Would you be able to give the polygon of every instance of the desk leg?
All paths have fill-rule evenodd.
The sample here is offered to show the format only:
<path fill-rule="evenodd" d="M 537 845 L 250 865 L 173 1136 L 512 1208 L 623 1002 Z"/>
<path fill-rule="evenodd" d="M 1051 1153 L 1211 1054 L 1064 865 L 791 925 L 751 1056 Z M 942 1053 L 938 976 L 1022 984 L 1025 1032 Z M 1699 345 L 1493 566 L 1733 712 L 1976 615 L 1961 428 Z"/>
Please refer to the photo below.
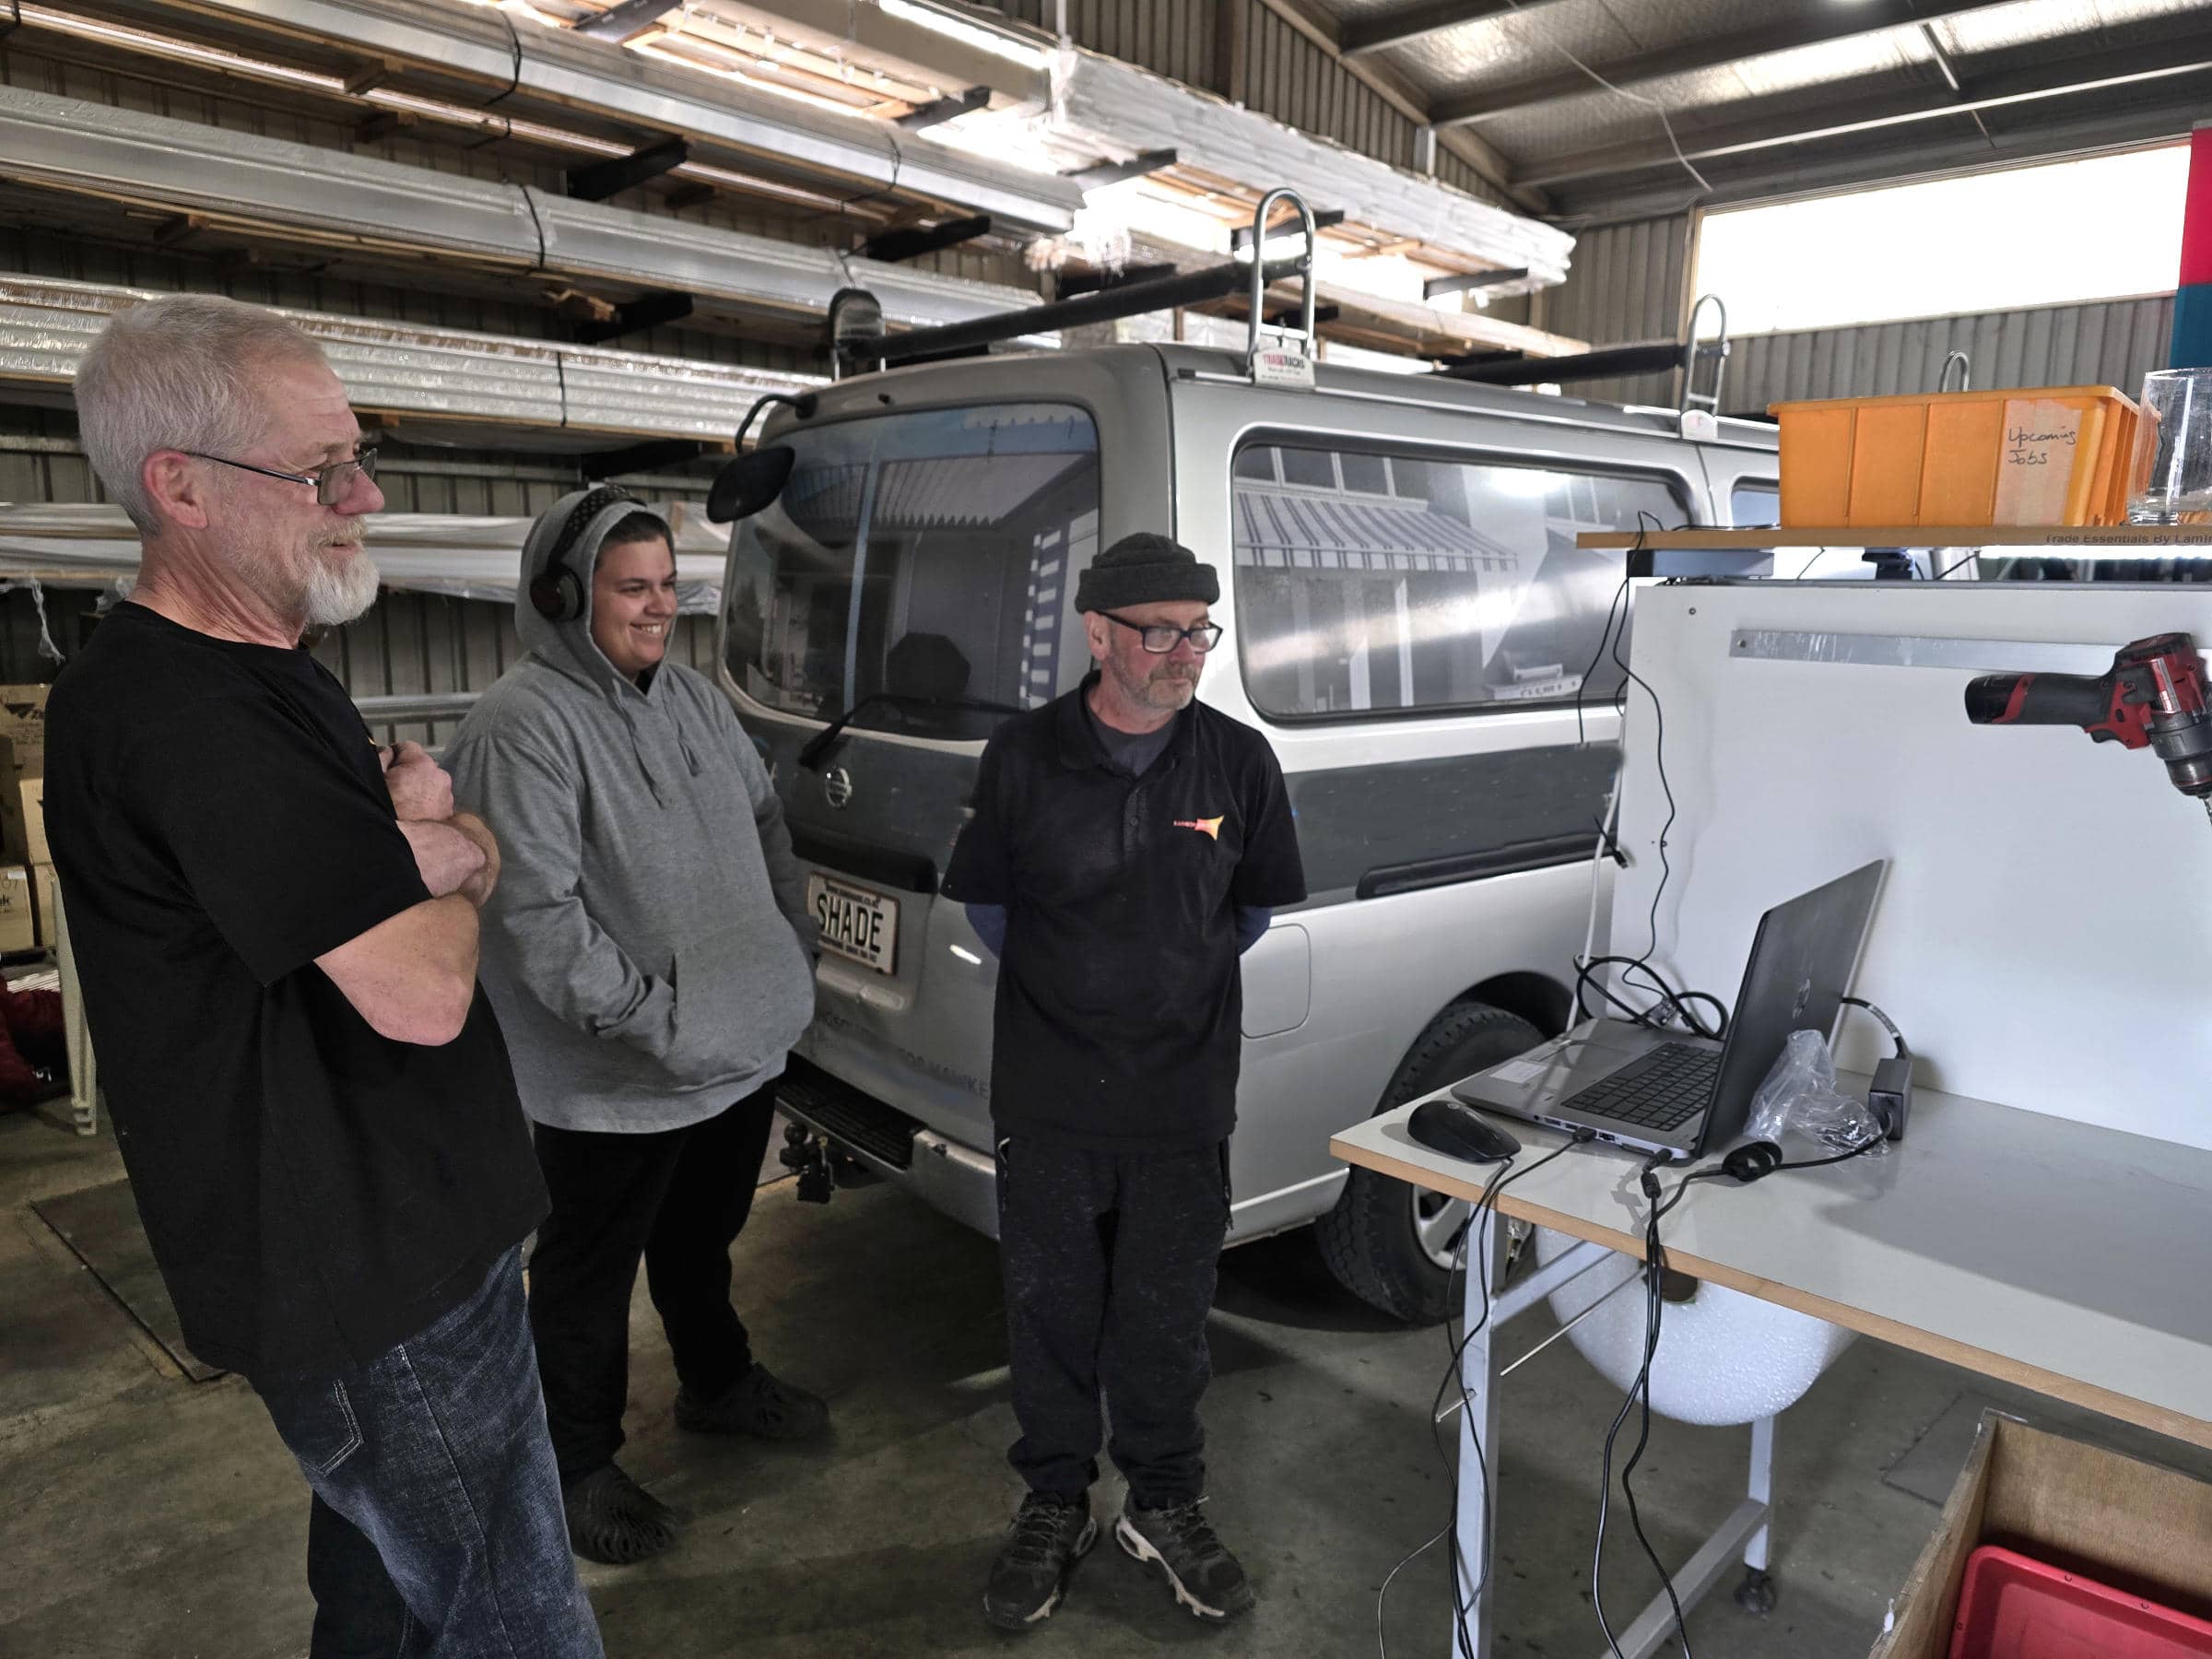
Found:
<path fill-rule="evenodd" d="M 1753 1421 L 1747 1497 L 1761 1506 L 1768 1517 L 1750 1539 L 1742 1556 L 1747 1571 L 1735 1594 L 1738 1605 L 1761 1618 L 1771 1611 L 1775 1604 L 1775 1590 L 1768 1571 L 1771 1527 L 1775 1418 L 1770 1417 Z"/>
<path fill-rule="evenodd" d="M 1499 1474 L 1498 1408 L 1491 1365 L 1491 1338 L 1496 1321 L 1484 1319 L 1481 1264 L 1492 1260 L 1495 1218 L 1486 1210 L 1467 1236 L 1463 1330 L 1473 1331 L 1479 1321 L 1483 1325 L 1466 1343 L 1460 1361 L 1468 1408 L 1460 1414 L 1456 1516 L 1455 1520 L 1457 1598 L 1468 1610 L 1455 1624 L 1453 1638 L 1453 1659 L 1488 1659 L 1490 1649 L 1490 1571 L 1493 1543 L 1489 1521 L 1496 1508 L 1495 1486 Z"/>

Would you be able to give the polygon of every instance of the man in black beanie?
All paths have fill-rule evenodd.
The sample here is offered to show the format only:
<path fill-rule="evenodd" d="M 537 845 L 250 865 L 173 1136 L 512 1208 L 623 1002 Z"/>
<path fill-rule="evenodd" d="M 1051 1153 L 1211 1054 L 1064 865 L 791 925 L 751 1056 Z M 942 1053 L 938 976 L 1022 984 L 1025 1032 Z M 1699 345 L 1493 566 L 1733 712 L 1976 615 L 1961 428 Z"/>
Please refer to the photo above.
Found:
<path fill-rule="evenodd" d="M 1022 1432 L 1009 1457 L 1030 1487 L 989 1578 L 985 1616 L 1002 1630 L 1032 1629 L 1054 1611 L 1074 1565 L 1099 1535 L 1088 1497 L 1102 1443 L 1101 1393 L 1112 1432 L 1106 1449 L 1129 1484 L 1115 1537 L 1128 1554 L 1162 1572 L 1178 1603 L 1209 1622 L 1237 1617 L 1255 1599 L 1243 1570 L 1206 1523 L 1199 1405 L 1211 1373 L 1205 1325 L 1230 1216 L 1229 1150 L 1241 1053 L 1239 955 L 1265 931 L 1270 911 L 1306 896 L 1290 807 L 1278 765 L 1259 732 L 1193 700 L 1208 653 L 1222 636 L 1207 611 L 1219 594 L 1217 572 L 1167 536 L 1135 534 L 1106 548 L 1080 576 L 1077 597 L 1097 667 L 1076 690 L 1000 726 L 982 757 L 972 808 L 943 883 L 999 959 L 992 1071 L 1001 1250 L 1015 1411 Z"/>

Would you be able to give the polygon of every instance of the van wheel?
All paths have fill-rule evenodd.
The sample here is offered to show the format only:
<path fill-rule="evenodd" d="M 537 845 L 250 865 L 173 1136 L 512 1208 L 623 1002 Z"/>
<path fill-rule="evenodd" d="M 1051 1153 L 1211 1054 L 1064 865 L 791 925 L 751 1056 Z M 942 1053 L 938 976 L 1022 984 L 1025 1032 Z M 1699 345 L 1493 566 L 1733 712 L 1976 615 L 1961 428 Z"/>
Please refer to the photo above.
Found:
<path fill-rule="evenodd" d="M 1354 1168 L 1335 1206 L 1315 1223 L 1316 1237 L 1330 1270 L 1344 1286 L 1361 1300 L 1409 1324 L 1436 1324 L 1455 1310 L 1451 1282 L 1454 1236 L 1469 1206 L 1366 1169 Z M 1525 1019 L 1487 1005 L 1466 1002 L 1450 1006 L 1434 1019 L 1403 1061 L 1376 1111 L 1378 1115 L 1537 1046 L 1544 1035 Z"/>

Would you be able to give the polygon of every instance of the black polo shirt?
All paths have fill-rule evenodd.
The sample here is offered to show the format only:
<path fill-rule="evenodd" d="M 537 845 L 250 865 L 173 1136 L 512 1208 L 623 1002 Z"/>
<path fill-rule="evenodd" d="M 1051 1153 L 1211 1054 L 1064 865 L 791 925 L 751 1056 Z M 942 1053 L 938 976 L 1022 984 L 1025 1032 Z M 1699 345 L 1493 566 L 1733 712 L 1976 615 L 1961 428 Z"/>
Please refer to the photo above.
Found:
<path fill-rule="evenodd" d="M 1006 907 L 1007 932 L 997 983 L 992 1072 L 992 1110 L 1000 1132 L 1104 1147 L 1188 1147 L 1218 1142 L 1233 1130 L 1241 1040 L 1236 908 L 1288 906 L 1306 896 L 1292 814 L 1278 765 L 1261 733 L 1199 702 L 1179 713 L 1165 753 L 1135 779 L 1111 766 L 1084 707 L 1095 672 L 1076 691 L 1000 725 L 980 765 L 971 820 L 959 837 L 943 886 L 947 899 Z"/>

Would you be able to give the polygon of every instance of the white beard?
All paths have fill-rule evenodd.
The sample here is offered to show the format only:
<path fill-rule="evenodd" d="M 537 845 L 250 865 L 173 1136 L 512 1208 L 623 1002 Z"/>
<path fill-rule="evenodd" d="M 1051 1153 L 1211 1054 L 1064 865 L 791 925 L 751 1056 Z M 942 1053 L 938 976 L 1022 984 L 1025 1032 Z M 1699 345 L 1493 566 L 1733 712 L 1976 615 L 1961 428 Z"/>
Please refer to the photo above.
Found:
<path fill-rule="evenodd" d="M 358 552 L 342 570 L 316 563 L 308 575 L 305 593 L 306 623 L 312 628 L 344 625 L 361 616 L 373 606 L 378 595 L 381 578 L 377 566 L 364 552 Z"/>

